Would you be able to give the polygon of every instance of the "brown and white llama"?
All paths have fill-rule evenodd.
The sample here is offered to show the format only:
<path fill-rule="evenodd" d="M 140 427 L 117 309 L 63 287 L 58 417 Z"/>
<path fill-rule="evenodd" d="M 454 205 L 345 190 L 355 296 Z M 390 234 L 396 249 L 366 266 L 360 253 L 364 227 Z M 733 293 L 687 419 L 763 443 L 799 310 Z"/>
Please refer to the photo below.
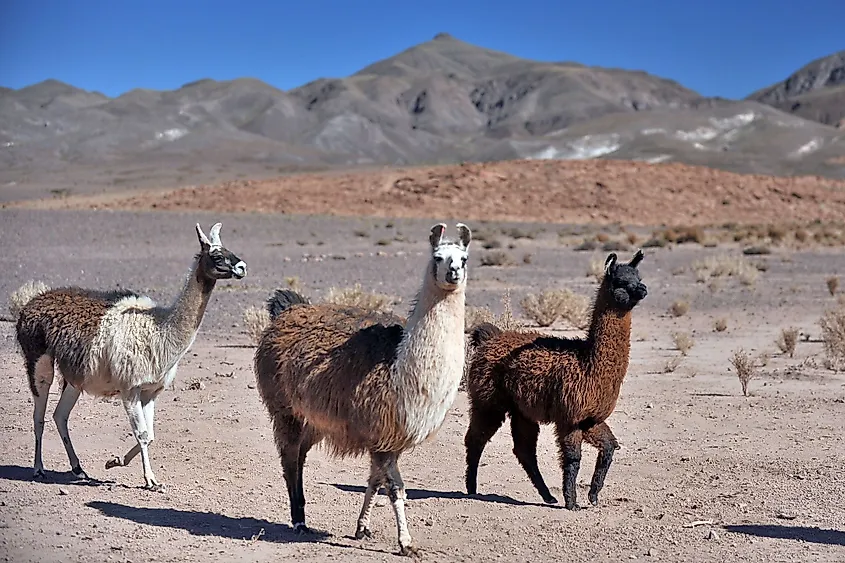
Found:
<path fill-rule="evenodd" d="M 471 333 L 471 341 L 476 347 L 468 372 L 467 381 L 471 418 L 465 438 L 466 456 L 466 486 L 468 494 L 476 494 L 478 466 L 484 448 L 509 414 L 515 455 L 545 503 L 556 503 L 538 469 L 536 450 L 540 424 L 554 424 L 563 472 L 563 489 L 566 509 L 576 509 L 576 479 L 580 466 L 582 440 L 599 449 L 589 494 L 589 501 L 595 506 L 618 443 L 605 420 L 614 410 L 629 361 L 632 309 L 648 294 L 637 268 L 643 257 L 642 251 L 638 251 L 628 264 L 618 264 L 616 254 L 609 254 L 605 264 L 605 275 L 597 291 L 588 334 L 581 339 L 557 338 L 535 332 L 503 331 L 488 323 L 477 326 Z"/>
<path fill-rule="evenodd" d="M 72 287 L 49 289 L 43 285 L 33 292 L 31 283 L 17 292 L 19 296 L 29 294 L 29 300 L 20 308 L 16 330 L 34 402 L 35 461 L 34 478 L 43 477 L 42 438 L 49 391 L 54 378 L 54 364 L 58 366 L 63 377 L 62 393 L 53 417 L 63 442 L 74 474 L 87 479 L 72 445 L 68 429 L 69 416 L 82 392 L 98 396 L 121 396 L 137 444 L 122 458 L 108 460 L 106 469 L 127 464 L 140 453 L 146 488 L 163 491 L 152 470 L 148 449 L 154 438 L 155 398 L 174 381 L 179 362 L 194 342 L 216 281 L 234 277 L 240 279 L 246 275 L 246 264 L 221 244 L 219 233 L 222 224 L 217 223 L 210 229 L 210 238 L 196 225 L 200 246 L 182 291 L 170 307 L 158 306 L 149 298 L 126 289 L 101 291 Z"/>
<path fill-rule="evenodd" d="M 430 238 L 431 257 L 425 268 L 422 284 L 407 322 L 397 316 L 331 304 L 312 304 L 291 290 L 277 290 L 267 305 L 273 322 L 263 334 L 254 357 L 258 391 L 272 419 L 275 439 L 288 491 L 292 523 L 297 532 L 306 532 L 303 468 L 308 450 L 322 439 L 336 457 L 370 454 L 371 469 L 355 535 L 356 539 L 370 536 L 370 516 L 376 492 L 385 484 L 395 514 L 401 555 L 416 554 L 404 512 L 405 492 L 397 461 L 402 452 L 426 441 L 438 430 L 455 398 L 464 369 L 464 321 L 468 247 L 471 241 L 471 230 L 458 223 L 459 241 L 444 239 L 445 223 L 432 226 Z"/>

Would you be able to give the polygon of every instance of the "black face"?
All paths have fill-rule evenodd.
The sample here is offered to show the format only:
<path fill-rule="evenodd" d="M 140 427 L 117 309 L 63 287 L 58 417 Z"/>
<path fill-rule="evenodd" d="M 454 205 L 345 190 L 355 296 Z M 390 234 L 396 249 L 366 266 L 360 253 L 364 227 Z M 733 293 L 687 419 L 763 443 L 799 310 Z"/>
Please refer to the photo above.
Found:
<path fill-rule="evenodd" d="M 239 258 L 226 248 L 215 248 L 203 254 L 204 266 L 205 271 L 208 277 L 214 279 L 229 279 L 233 277 L 237 279 L 243 278 L 246 274 L 246 264 Z"/>
<path fill-rule="evenodd" d="M 639 250 L 628 264 L 618 264 L 616 254 L 610 254 L 606 260 L 605 275 L 609 284 L 609 289 L 616 306 L 623 310 L 630 310 L 647 296 L 647 287 L 642 281 L 637 268 L 643 257 L 643 251 Z"/>

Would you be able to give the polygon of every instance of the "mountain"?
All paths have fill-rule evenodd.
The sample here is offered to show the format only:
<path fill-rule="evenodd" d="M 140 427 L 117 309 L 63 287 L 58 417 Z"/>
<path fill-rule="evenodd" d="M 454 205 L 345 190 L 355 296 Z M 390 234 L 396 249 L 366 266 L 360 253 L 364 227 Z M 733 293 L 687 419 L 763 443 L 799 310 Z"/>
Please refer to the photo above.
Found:
<path fill-rule="evenodd" d="M 827 56 L 813 61 L 798 70 L 783 81 L 753 93 L 746 99 L 755 100 L 808 119 L 845 129 L 845 50 Z"/>
<path fill-rule="evenodd" d="M 29 196 L 48 189 L 61 193 L 206 183 L 248 176 L 272 176 L 294 171 L 360 166 L 494 160 L 513 158 L 618 158 L 703 164 L 732 171 L 777 174 L 814 173 L 845 177 L 845 143 L 835 128 L 770 107 L 778 89 L 755 100 L 737 101 L 705 98 L 673 81 L 638 71 L 592 67 L 570 62 L 539 62 L 468 44 L 444 33 L 431 40 L 372 64 L 345 78 L 323 78 L 285 92 L 250 77 L 230 81 L 198 80 L 171 91 L 136 89 L 114 98 L 51 80 L 16 90 L 0 89 L 0 201 Z M 789 89 L 781 97 L 814 95 L 825 90 Z"/>

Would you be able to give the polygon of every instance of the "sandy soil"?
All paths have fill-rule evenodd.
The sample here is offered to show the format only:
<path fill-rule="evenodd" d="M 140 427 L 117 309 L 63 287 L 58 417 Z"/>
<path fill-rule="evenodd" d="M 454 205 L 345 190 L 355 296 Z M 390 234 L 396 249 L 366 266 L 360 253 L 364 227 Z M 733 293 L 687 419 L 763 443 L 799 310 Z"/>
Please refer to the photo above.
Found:
<path fill-rule="evenodd" d="M 308 523 L 325 533 L 306 539 L 291 534 L 285 489 L 268 422 L 253 385 L 252 350 L 240 324 L 243 307 L 260 302 L 288 276 L 298 276 L 308 293 L 318 299 L 329 286 L 361 285 L 401 298 L 398 309 L 407 309 L 420 277 L 431 219 L 382 220 L 253 214 L 60 211 L 0 209 L 5 268 L 0 284 L 3 297 L 28 278 L 96 287 L 132 286 L 166 302 L 175 295 L 197 246 L 192 223 L 223 220 L 222 241 L 250 265 L 247 279 L 219 284 L 195 346 L 183 362 L 174 388 L 161 396 L 152 456 L 157 476 L 169 487 L 164 495 L 141 490 L 141 464 L 105 471 L 104 461 L 129 449 L 133 443 L 122 407 L 115 401 L 83 396 L 71 419 L 71 434 L 85 469 L 104 483 L 94 486 L 73 482 L 62 444 L 49 417 L 45 433 L 46 482 L 32 482 L 32 403 L 9 321 L 0 323 L 0 418 L 0 555 L 8 561 L 280 561 L 397 561 L 393 514 L 383 502 L 374 514 L 374 538 L 363 543 L 351 539 L 367 472 L 366 459 L 338 462 L 316 449 L 305 468 Z M 830 275 L 845 274 L 845 256 L 833 250 L 776 251 L 752 260 L 767 267 L 752 287 L 727 278 L 719 288 L 696 283 L 689 265 L 707 256 L 742 256 L 734 245 L 710 248 L 690 245 L 648 250 L 641 271 L 651 293 L 635 312 L 631 368 L 610 423 L 621 443 L 598 508 L 575 512 L 543 505 L 512 454 L 507 424 L 493 440 L 482 459 L 478 499 L 463 495 L 463 436 L 467 423 L 467 398 L 461 394 L 436 440 L 404 455 L 401 464 L 409 495 L 408 514 L 412 532 L 427 561 L 627 560 L 780 562 L 845 560 L 845 378 L 821 367 L 818 318 L 833 302 L 823 281 Z M 590 295 L 596 285 L 586 274 L 590 260 L 605 254 L 576 252 L 559 243 L 556 226 L 536 225 L 537 237 L 510 241 L 516 254 L 531 253 L 532 261 L 509 267 L 480 267 L 480 247 L 472 248 L 468 303 L 499 309 L 503 290 L 510 287 L 514 304 L 527 292 L 554 285 Z M 745 398 L 727 359 L 738 347 L 771 355 Z M 559 498 L 561 477 L 551 430 L 544 427 L 539 443 L 540 468 Z M 774 341 L 781 329 L 794 324 L 811 337 L 799 343 L 794 359 L 777 354 Z M 672 331 L 690 331 L 696 343 L 674 372 L 664 373 L 666 362 L 679 355 L 671 343 Z M 578 494 L 585 497 L 595 453 L 586 448 Z M 678 298 L 690 302 L 690 313 L 677 319 L 666 314 L 670 304 Z M 711 329 L 716 318 L 726 318 L 729 328 L 720 334 Z M 711 523 L 689 528 L 684 526 L 700 519 Z M 57 400 L 55 383 L 49 409 Z"/>
<path fill-rule="evenodd" d="M 396 217 L 436 217 L 469 220 L 542 221 L 578 223 L 620 223 L 628 225 L 705 225 L 749 221 L 757 223 L 816 220 L 845 221 L 845 182 L 815 176 L 781 177 L 732 173 L 704 167 L 670 163 L 655 164 L 606 160 L 562 161 L 525 160 L 443 166 L 299 174 L 265 180 L 239 180 L 220 184 L 135 193 L 119 192 L 103 195 L 10 203 L 3 205 L 48 208 L 162 210 L 198 209 L 222 212 L 257 212 Z"/>

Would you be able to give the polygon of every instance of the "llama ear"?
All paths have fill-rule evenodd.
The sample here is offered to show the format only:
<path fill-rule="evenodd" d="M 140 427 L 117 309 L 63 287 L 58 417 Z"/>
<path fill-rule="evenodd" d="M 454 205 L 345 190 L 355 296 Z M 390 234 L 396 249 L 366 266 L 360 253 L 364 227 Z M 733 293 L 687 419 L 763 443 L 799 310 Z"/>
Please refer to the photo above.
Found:
<path fill-rule="evenodd" d="M 211 242 L 202 230 L 199 222 L 196 225 L 196 230 L 199 242 L 203 250 L 207 250 L 211 246 Z"/>
<path fill-rule="evenodd" d="M 606 275 L 612 267 L 616 265 L 617 259 L 617 255 L 614 253 L 610 253 L 607 258 L 605 264 L 605 268 L 604 268 Z"/>
<path fill-rule="evenodd" d="M 461 223 L 457 223 L 456 226 L 460 234 L 460 241 L 464 248 L 467 249 L 472 239 L 471 230 L 465 224 Z"/>
<path fill-rule="evenodd" d="M 211 246 L 223 247 L 220 238 L 220 231 L 222 224 L 218 222 L 214 224 L 211 228 L 209 234 L 210 236 Z"/>
<path fill-rule="evenodd" d="M 432 248 L 436 248 L 440 243 L 443 237 L 446 227 L 446 223 L 439 223 L 431 227 L 431 234 L 429 239 L 431 244 Z"/>
<path fill-rule="evenodd" d="M 629 263 L 630 267 L 637 268 L 639 264 L 642 260 L 644 258 L 644 254 L 641 249 L 638 249 L 634 256 Z"/>

